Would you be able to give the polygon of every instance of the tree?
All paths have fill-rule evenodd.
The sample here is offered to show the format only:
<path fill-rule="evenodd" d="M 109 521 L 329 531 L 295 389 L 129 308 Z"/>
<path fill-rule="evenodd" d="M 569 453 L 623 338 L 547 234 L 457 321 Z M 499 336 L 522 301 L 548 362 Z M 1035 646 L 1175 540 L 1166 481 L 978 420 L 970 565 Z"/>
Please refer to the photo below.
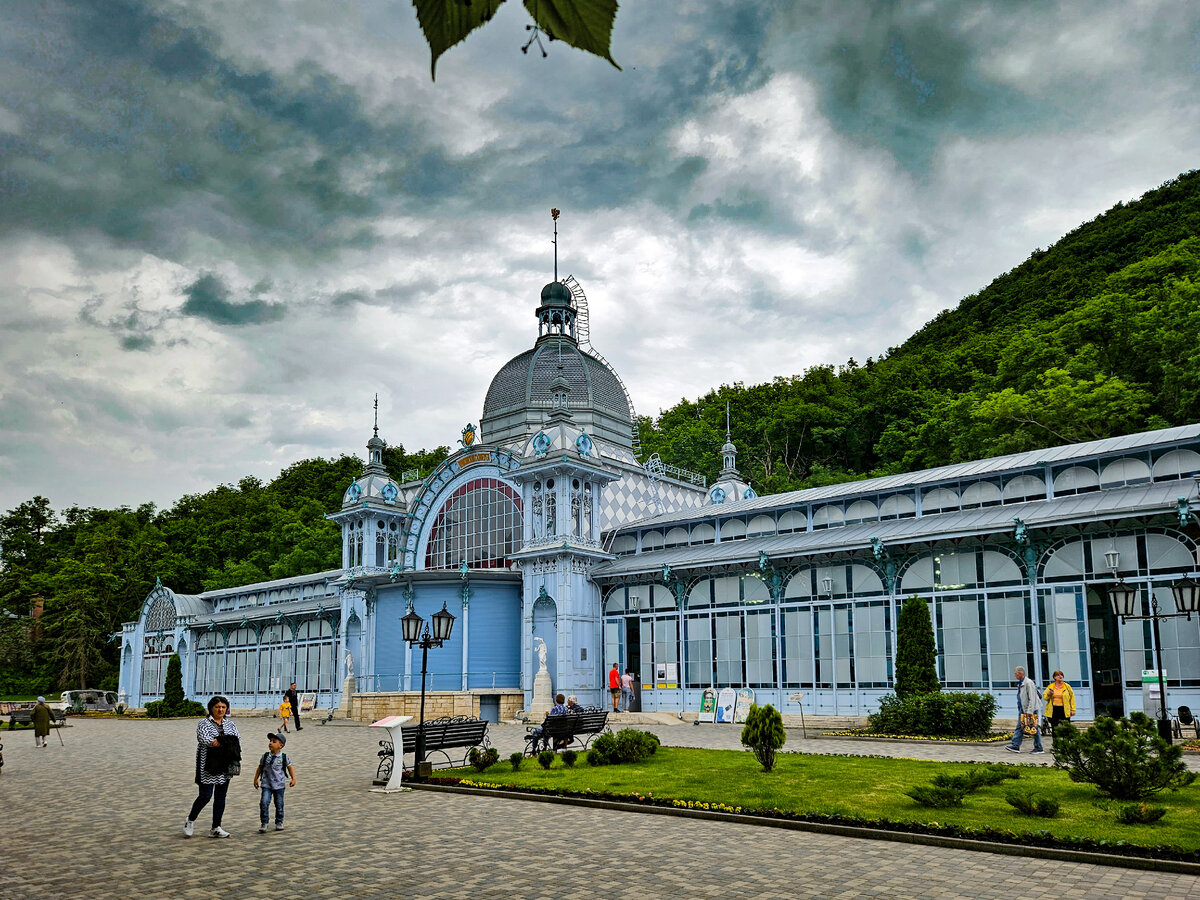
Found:
<path fill-rule="evenodd" d="M 1053 750 L 1056 768 L 1065 769 L 1072 781 L 1093 784 L 1104 794 L 1117 799 L 1143 800 L 1163 790 L 1176 790 L 1192 783 L 1198 776 L 1188 770 L 1182 758 L 1182 748 L 1163 739 L 1152 720 L 1142 712 L 1134 712 L 1126 719 L 1115 720 L 1102 716 L 1084 733 L 1067 721 L 1055 730 Z"/>
<path fill-rule="evenodd" d="M 760 706 L 752 704 L 741 735 L 741 744 L 750 747 L 766 772 L 771 772 L 775 764 L 777 751 L 784 746 L 787 738 L 780 713 L 771 705 Z"/>
<path fill-rule="evenodd" d="M 164 692 L 164 702 L 169 714 L 174 714 L 184 705 L 185 697 L 182 681 L 182 670 L 180 657 L 176 652 L 169 659 L 165 677 Z"/>
<path fill-rule="evenodd" d="M 941 687 L 936 668 L 936 654 L 933 629 L 927 602 L 920 597 L 909 597 L 903 604 L 897 623 L 897 644 L 894 689 L 897 696 L 902 699 L 910 695 L 940 691 Z"/>

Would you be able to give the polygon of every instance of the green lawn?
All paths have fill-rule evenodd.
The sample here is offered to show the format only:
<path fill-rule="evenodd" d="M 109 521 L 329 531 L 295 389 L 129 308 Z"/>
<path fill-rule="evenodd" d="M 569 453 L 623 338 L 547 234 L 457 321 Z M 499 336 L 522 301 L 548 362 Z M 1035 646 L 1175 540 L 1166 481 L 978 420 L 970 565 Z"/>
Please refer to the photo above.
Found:
<path fill-rule="evenodd" d="M 1071 782 L 1064 771 L 1038 766 L 1020 766 L 1021 777 L 967 795 L 962 808 L 928 809 L 903 794 L 908 788 L 929 782 L 936 773 L 964 773 L 972 764 L 910 760 L 792 754 L 780 754 L 774 773 L 764 773 L 750 752 L 665 748 L 643 763 L 588 767 L 582 753 L 574 769 L 566 769 L 559 758 L 548 772 L 530 758 L 517 773 L 505 759 L 482 774 L 466 768 L 443 773 L 479 782 L 568 791 L 587 790 L 717 803 L 750 809 L 765 807 L 793 812 L 1007 830 L 1020 833 L 1048 831 L 1057 837 L 1126 842 L 1141 845 L 1172 845 L 1187 850 L 1200 850 L 1200 783 L 1174 793 L 1164 792 L 1150 802 L 1168 809 L 1166 817 L 1153 825 L 1127 826 L 1116 822 L 1115 813 L 1124 802 L 1101 797 L 1093 786 Z M 1062 806 L 1056 819 L 1033 818 L 1018 814 L 1003 798 L 1011 790 L 1030 790 L 1057 800 Z M 982 758 L 993 755 L 980 748 Z"/>

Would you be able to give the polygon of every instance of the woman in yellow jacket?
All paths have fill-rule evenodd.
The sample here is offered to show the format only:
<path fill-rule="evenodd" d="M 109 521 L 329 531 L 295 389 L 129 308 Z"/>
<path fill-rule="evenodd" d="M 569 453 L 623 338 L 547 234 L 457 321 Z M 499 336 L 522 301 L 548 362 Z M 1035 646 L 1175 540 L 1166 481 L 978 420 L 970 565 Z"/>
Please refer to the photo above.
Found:
<path fill-rule="evenodd" d="M 1076 711 L 1076 703 L 1072 687 L 1064 681 L 1064 673 L 1060 670 L 1056 670 L 1053 674 L 1053 682 L 1044 690 L 1043 697 L 1047 702 L 1045 709 L 1045 715 L 1050 721 L 1051 731 L 1061 722 L 1071 719 Z"/>

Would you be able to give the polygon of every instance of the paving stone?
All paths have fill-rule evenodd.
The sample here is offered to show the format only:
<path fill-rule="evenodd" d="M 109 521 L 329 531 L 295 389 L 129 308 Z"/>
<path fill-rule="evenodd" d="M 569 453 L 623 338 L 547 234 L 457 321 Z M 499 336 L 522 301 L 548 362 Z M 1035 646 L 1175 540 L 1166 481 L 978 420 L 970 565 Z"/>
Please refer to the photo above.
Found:
<path fill-rule="evenodd" d="M 0 898 L 210 898 L 347 897 L 560 898 L 543 882 L 545 872 L 573 872 L 582 882 L 572 896 L 641 899 L 660 897 L 888 897 L 1005 898 L 1023 896 L 1176 898 L 1200 900 L 1200 878 L 785 831 L 744 825 L 419 791 L 392 795 L 370 793 L 380 732 L 358 725 L 311 726 L 289 737 L 287 748 L 297 767 L 299 784 L 287 792 L 287 830 L 258 835 L 258 798 L 249 772 L 231 785 L 224 824 L 234 837 L 216 841 L 207 836 L 211 812 L 197 823 L 196 837 L 184 839 L 181 827 L 193 797 L 194 721 L 77 720 L 62 732 L 66 746 L 40 751 L 5 731 L 5 765 L 0 776 L 0 844 L 3 848 Z M 739 748 L 737 727 L 678 725 L 652 728 L 667 744 Z M 865 752 L 928 759 L 999 759 L 994 747 L 871 744 Z M 252 761 L 265 749 L 270 719 L 237 719 Z M 797 730 L 788 744 L 804 752 L 864 752 L 864 745 L 847 741 L 802 739 Z M 523 727 L 494 726 L 493 739 L 503 758 L 523 745 Z"/>

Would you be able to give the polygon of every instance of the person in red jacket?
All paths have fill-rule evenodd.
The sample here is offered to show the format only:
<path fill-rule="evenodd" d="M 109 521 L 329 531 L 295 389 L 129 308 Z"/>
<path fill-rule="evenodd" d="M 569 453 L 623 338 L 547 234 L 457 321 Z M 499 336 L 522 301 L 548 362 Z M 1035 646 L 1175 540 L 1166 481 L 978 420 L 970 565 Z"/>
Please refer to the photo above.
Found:
<path fill-rule="evenodd" d="M 610 693 L 614 712 L 619 712 L 619 704 L 621 693 L 621 681 L 617 663 L 614 662 L 608 676 Z"/>

